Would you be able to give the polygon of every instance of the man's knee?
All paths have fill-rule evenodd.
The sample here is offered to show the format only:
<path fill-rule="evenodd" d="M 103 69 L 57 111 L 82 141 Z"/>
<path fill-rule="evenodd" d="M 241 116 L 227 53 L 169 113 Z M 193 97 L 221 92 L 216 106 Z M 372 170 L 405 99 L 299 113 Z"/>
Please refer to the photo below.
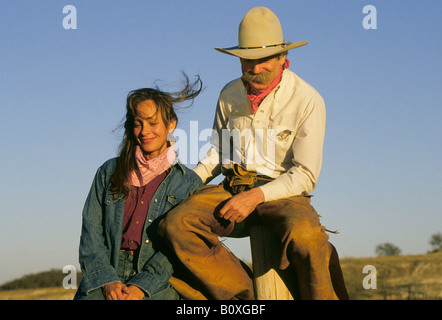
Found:
<path fill-rule="evenodd" d="M 185 216 L 181 210 L 177 207 L 169 212 L 167 214 L 160 222 L 158 226 L 158 234 L 163 238 L 171 240 L 178 236 L 182 233 L 184 224 L 183 219 Z"/>
<path fill-rule="evenodd" d="M 183 238 L 189 232 L 194 234 L 209 233 L 214 233 L 220 236 L 224 236 L 230 234 L 235 225 L 219 217 L 217 213 L 224 204 L 231 196 L 228 192 L 225 192 L 223 188 L 219 186 L 207 186 L 202 188 L 192 196 L 184 200 L 176 207 L 167 213 L 166 217 L 159 223 L 159 234 L 164 237 L 171 239 Z"/>
<path fill-rule="evenodd" d="M 159 235 L 170 240 L 179 239 L 186 237 L 188 233 L 200 233 L 200 231 L 208 228 L 211 224 L 211 210 L 201 210 L 201 204 L 200 197 L 192 197 L 185 200 L 166 214 L 166 216 L 159 224 Z"/>
<path fill-rule="evenodd" d="M 299 246 L 306 249 L 312 248 L 316 248 L 323 245 L 327 242 L 329 237 L 325 232 L 325 226 L 320 225 L 318 221 L 314 219 L 302 219 L 304 220 L 297 221 L 297 223 L 292 226 L 291 233 L 291 237 L 294 242 Z"/>
<path fill-rule="evenodd" d="M 297 203 L 290 201 L 285 201 L 282 212 L 281 219 L 282 228 L 285 229 L 285 234 L 283 240 L 288 242 L 286 245 L 290 246 L 304 257 L 310 255 L 311 250 L 323 250 L 330 237 L 325 233 L 326 228 L 320 224 L 320 217 L 309 203 Z"/>

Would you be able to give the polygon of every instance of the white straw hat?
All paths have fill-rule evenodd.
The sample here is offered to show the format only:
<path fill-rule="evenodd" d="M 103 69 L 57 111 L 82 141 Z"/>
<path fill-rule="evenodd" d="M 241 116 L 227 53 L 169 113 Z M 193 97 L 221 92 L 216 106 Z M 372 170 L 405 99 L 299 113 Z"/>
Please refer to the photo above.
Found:
<path fill-rule="evenodd" d="M 265 7 L 255 7 L 248 11 L 239 25 L 238 40 L 238 46 L 227 48 L 220 48 L 216 47 L 215 49 L 223 53 L 246 59 L 260 59 L 282 53 L 291 49 L 306 45 L 308 41 L 301 41 L 294 43 L 288 42 L 284 42 L 281 25 L 279 19 L 272 11 Z"/>

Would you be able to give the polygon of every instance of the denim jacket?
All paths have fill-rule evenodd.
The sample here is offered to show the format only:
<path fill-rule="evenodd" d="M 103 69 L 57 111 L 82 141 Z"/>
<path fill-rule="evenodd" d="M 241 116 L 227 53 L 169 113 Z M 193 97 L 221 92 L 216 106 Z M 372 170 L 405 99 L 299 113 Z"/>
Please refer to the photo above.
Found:
<path fill-rule="evenodd" d="M 116 272 L 122 237 L 125 196 L 121 194 L 115 199 L 110 189 L 110 179 L 114 171 L 117 161 L 116 157 L 105 162 L 97 171 L 83 210 L 83 218 L 79 252 L 79 260 L 83 276 L 77 294 L 86 295 L 93 290 L 113 282 L 121 282 Z M 153 239 L 155 239 L 157 223 L 160 217 L 188 196 L 191 191 L 195 191 L 202 186 L 202 182 L 198 175 L 181 164 L 177 158 L 166 177 L 160 185 L 154 195 L 147 214 L 142 235 L 142 241 L 139 249 L 138 260 L 136 269 L 137 273 L 127 284 L 133 284 L 143 290 L 148 297 L 156 293 L 171 277 L 173 270 L 171 264 L 161 251 L 157 251 L 153 246 Z"/>

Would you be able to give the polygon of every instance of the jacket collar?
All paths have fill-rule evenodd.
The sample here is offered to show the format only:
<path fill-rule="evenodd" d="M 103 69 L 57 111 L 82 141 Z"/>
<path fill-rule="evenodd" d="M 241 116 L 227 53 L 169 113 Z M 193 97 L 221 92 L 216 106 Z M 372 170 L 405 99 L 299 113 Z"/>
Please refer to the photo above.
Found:
<path fill-rule="evenodd" d="M 178 157 L 177 156 L 172 164 L 172 167 L 178 167 L 182 172 L 184 176 L 186 173 L 186 167 L 183 165 Z"/>

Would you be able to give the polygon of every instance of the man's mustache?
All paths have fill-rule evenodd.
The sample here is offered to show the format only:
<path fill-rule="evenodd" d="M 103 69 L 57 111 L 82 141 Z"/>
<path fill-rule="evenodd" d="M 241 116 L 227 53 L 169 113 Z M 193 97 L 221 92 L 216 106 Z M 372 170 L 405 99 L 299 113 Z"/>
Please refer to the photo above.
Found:
<path fill-rule="evenodd" d="M 246 72 L 242 75 L 241 79 L 245 82 L 250 83 L 250 82 L 263 84 L 264 83 L 268 83 L 271 79 L 271 74 L 269 73 L 265 73 L 255 74 L 252 72 Z"/>

